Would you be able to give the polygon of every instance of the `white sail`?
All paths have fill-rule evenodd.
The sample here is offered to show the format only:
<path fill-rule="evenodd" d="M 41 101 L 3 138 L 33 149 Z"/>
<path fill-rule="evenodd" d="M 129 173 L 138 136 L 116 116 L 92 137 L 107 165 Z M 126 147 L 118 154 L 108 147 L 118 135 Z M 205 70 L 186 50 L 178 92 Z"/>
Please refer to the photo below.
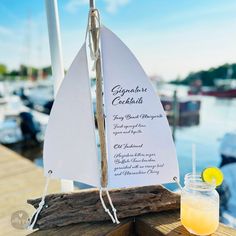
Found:
<path fill-rule="evenodd" d="M 179 172 L 176 152 L 171 133 L 166 116 L 160 101 L 152 87 L 147 76 L 137 60 L 124 43 L 113 33 L 105 27 L 101 27 L 101 40 L 102 62 L 103 68 L 105 112 L 106 120 L 106 131 L 108 162 L 108 188 L 140 186 L 165 183 L 173 182 L 174 177 L 179 178 Z"/>
<path fill-rule="evenodd" d="M 44 152 L 43 156 L 44 160 L 44 167 L 45 175 L 48 175 L 48 171 L 52 169 L 52 177 L 75 180 L 94 186 L 100 186 L 99 167 L 95 137 L 94 119 L 93 115 L 90 88 L 86 50 L 86 44 L 84 44 L 77 55 L 67 73 L 58 92 L 52 108 L 46 132 L 44 144 Z"/>

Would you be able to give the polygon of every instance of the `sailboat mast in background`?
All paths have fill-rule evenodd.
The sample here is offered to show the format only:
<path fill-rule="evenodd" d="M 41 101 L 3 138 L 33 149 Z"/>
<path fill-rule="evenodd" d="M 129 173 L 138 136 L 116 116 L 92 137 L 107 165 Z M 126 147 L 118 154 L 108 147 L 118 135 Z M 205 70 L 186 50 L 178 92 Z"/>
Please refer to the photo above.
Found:
<path fill-rule="evenodd" d="M 59 87 L 64 77 L 64 71 L 61 42 L 60 26 L 59 21 L 58 7 L 57 0 L 45 0 L 48 28 L 49 40 L 50 50 L 51 60 L 52 74 L 54 81 L 54 98 L 55 98 Z M 61 191 L 64 192 L 70 192 L 74 189 L 72 180 L 63 180 L 62 178 L 61 183 Z"/>

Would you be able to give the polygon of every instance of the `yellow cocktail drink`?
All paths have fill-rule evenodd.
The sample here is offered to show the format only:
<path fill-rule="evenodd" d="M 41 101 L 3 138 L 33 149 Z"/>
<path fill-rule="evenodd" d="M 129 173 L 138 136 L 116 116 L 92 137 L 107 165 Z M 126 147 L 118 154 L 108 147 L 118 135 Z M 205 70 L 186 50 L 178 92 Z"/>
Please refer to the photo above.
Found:
<path fill-rule="evenodd" d="M 185 176 L 185 186 L 182 190 L 181 195 L 181 222 L 186 229 L 191 233 L 198 235 L 209 235 L 213 233 L 217 230 L 219 223 L 219 196 L 215 189 L 215 186 L 202 181 L 200 175 L 195 175 L 189 174 Z"/>
<path fill-rule="evenodd" d="M 211 234 L 217 230 L 219 223 L 219 203 L 216 201 L 206 198 L 199 196 L 195 195 L 197 196 L 186 196 L 181 199 L 181 221 L 185 228 L 190 232 L 194 234 L 201 235 L 207 235 Z"/>

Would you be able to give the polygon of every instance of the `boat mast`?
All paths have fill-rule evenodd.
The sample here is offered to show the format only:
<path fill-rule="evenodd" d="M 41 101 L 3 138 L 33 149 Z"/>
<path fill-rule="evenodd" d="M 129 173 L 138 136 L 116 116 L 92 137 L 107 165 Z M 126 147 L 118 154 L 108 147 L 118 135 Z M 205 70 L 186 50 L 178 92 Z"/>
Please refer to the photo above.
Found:
<path fill-rule="evenodd" d="M 49 38 L 50 50 L 51 60 L 52 74 L 54 81 L 54 99 L 64 76 L 64 70 L 62 53 L 61 40 L 59 21 L 58 7 L 57 0 L 45 0 L 46 11 L 47 15 L 48 30 Z M 64 192 L 70 192 L 74 190 L 73 181 L 71 180 L 63 180 L 62 178 L 61 183 L 61 191 Z"/>
<path fill-rule="evenodd" d="M 90 14 L 91 32 L 92 40 L 93 44 L 93 48 L 94 52 L 97 52 L 97 57 L 95 62 L 96 74 L 96 115 L 98 127 L 99 137 L 100 141 L 101 161 L 101 187 L 105 188 L 106 186 L 107 188 L 107 154 L 106 150 L 105 131 L 104 119 L 103 104 L 102 79 L 101 65 L 101 61 L 99 45 L 99 30 L 97 10 L 95 10 L 95 0 L 90 0 L 90 8 L 91 16 Z"/>

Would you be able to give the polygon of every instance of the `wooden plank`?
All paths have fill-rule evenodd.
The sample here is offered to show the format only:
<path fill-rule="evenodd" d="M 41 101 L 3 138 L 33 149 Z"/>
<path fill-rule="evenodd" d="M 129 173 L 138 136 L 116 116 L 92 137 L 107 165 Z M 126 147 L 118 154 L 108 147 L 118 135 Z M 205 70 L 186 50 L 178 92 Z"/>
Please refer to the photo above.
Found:
<path fill-rule="evenodd" d="M 135 235 L 140 236 L 162 236 L 165 235 L 156 229 L 141 221 L 137 221 L 135 224 Z"/>
<path fill-rule="evenodd" d="M 91 223 L 82 223 L 61 227 L 57 227 L 52 229 L 46 230 L 39 230 L 29 235 L 31 236 L 52 236 L 56 235 L 61 236 L 63 235 L 70 236 L 78 235 L 83 236 L 83 235 L 90 236 L 135 236 L 166 236 L 164 235 L 173 236 L 188 236 L 192 235 L 180 224 L 179 215 L 178 211 L 172 211 L 170 212 L 156 213 L 148 214 L 136 218 L 134 223 L 134 218 L 130 218 L 123 220 L 121 220 L 121 224 L 117 225 L 113 224 L 109 222 Z M 221 223 L 218 229 L 212 236 L 236 236 L 236 230 L 228 227 L 222 224 Z"/>
<path fill-rule="evenodd" d="M 122 225 L 123 226 L 116 228 L 118 229 L 113 230 L 106 235 L 109 236 L 135 236 L 135 228 L 134 228 L 135 226 L 134 219 L 131 219 L 130 222 L 127 223 Z"/>
<path fill-rule="evenodd" d="M 12 227 L 11 222 L 11 217 L 12 213 L 18 210 L 23 210 L 27 212 L 30 217 L 34 210 L 35 209 L 26 202 L 28 198 L 33 198 L 41 196 L 44 188 L 45 182 L 45 178 L 42 169 L 37 167 L 30 161 L 24 158 L 12 151 L 0 145 L 0 236 L 10 235 L 12 236 L 16 235 L 17 236 L 26 235 L 28 232 L 25 230 L 18 230 Z M 51 180 L 49 187 L 49 193 L 59 192 L 60 188 L 60 184 L 59 181 Z"/>
<path fill-rule="evenodd" d="M 179 236 L 183 235 L 184 236 L 191 235 L 182 225 L 180 221 L 180 218 L 179 211 L 173 211 L 169 212 L 164 212 L 160 214 L 156 214 L 156 213 L 146 215 L 136 218 L 136 222 L 135 229 L 136 235 L 141 236 L 157 236 L 164 235 L 175 236 Z M 212 236 L 236 236 L 236 230 L 226 226 L 222 224 L 221 223 L 218 229 Z"/>

